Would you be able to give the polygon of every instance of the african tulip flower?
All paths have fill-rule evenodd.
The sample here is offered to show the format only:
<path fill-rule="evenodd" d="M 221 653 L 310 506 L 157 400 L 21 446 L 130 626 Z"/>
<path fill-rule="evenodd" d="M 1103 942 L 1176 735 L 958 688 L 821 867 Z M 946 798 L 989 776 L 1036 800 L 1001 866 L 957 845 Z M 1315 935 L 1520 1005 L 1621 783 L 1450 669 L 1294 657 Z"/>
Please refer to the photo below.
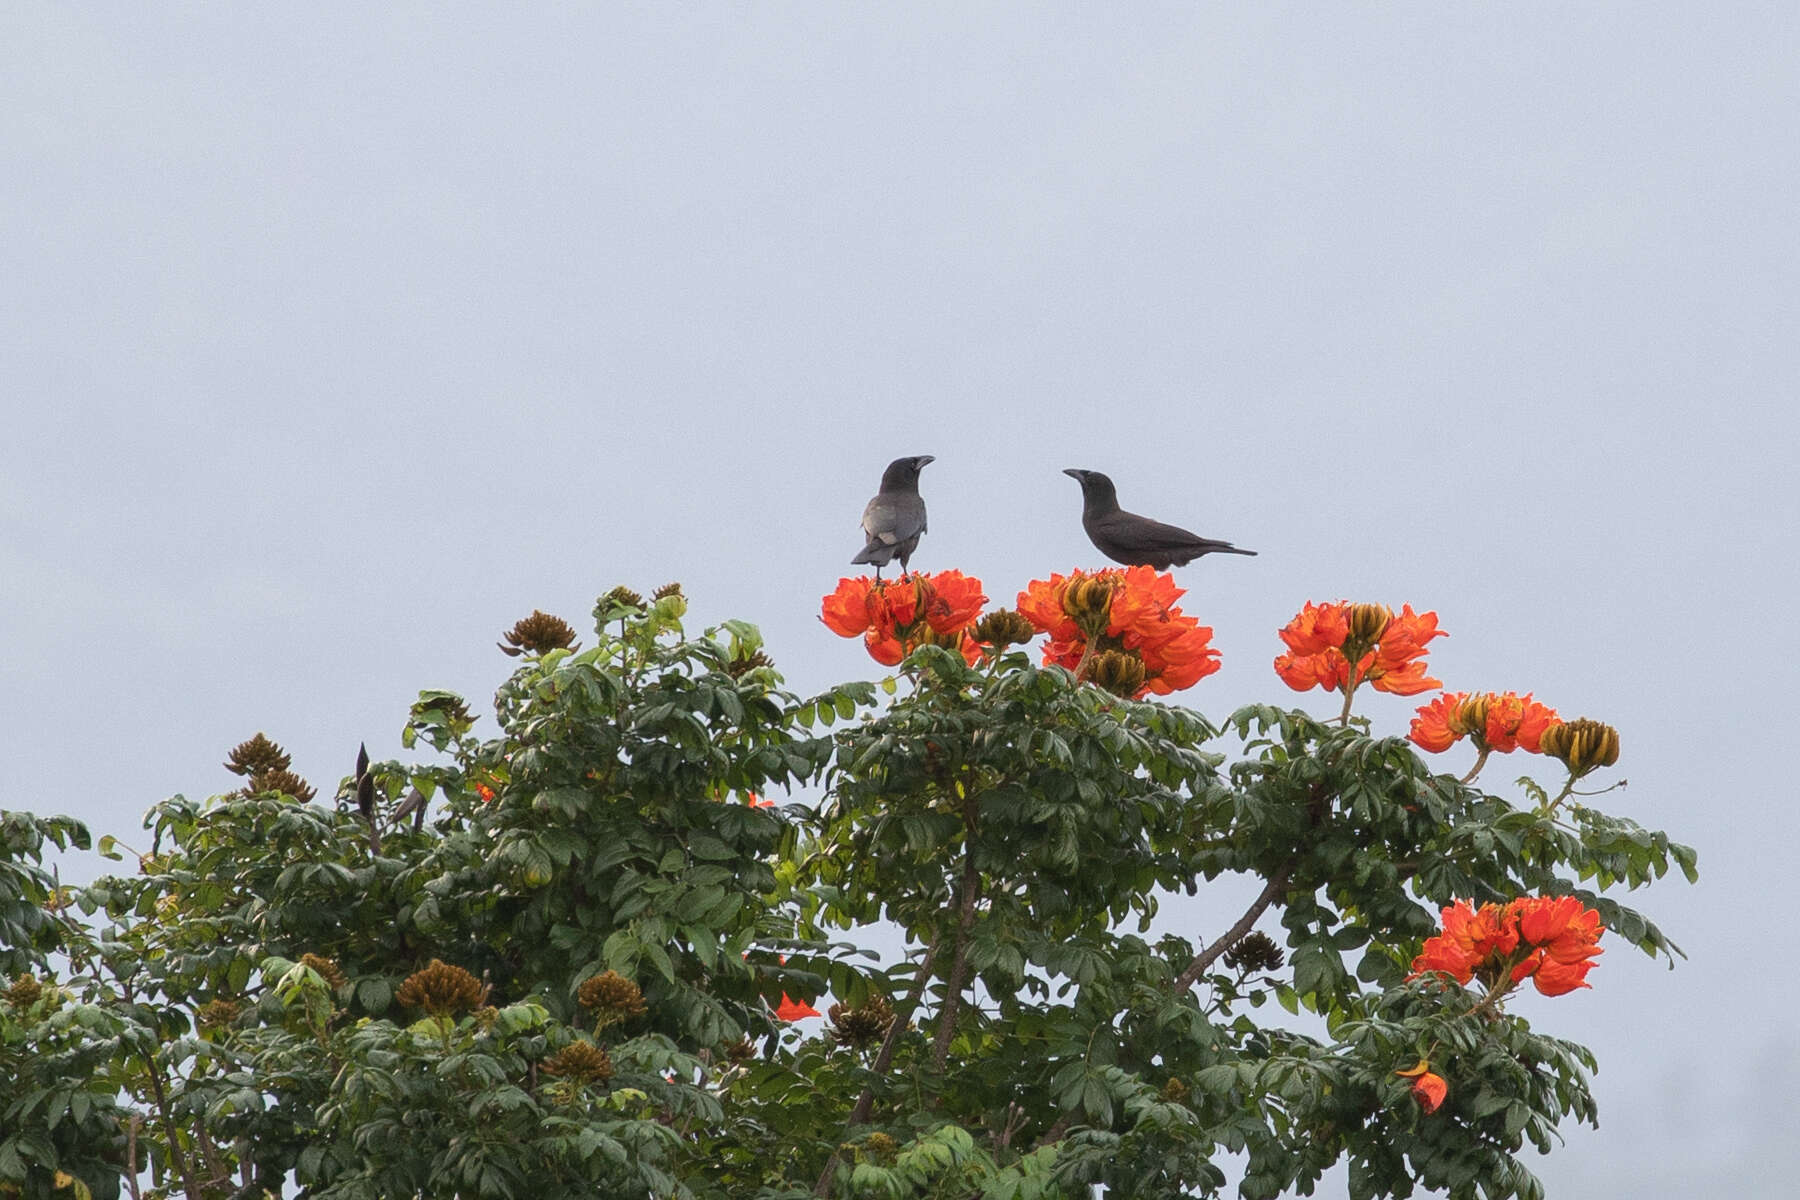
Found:
<path fill-rule="evenodd" d="M 1601 950 L 1597 943 L 1604 930 L 1598 914 L 1573 896 L 1517 898 L 1504 906 L 1488 903 L 1476 909 L 1469 901 L 1459 901 L 1441 911 L 1443 932 L 1427 940 L 1412 964 L 1413 976 L 1430 972 L 1445 973 L 1463 985 L 1477 977 L 1492 990 L 1505 991 L 1529 977 L 1544 995 L 1560 995 L 1589 985 L 1584 980 Z"/>
<path fill-rule="evenodd" d="M 1422 1058 L 1414 1067 L 1395 1071 L 1398 1076 L 1411 1079 L 1411 1092 L 1426 1114 L 1435 1113 L 1447 1096 L 1448 1088 L 1447 1081 L 1441 1076 L 1430 1071 L 1428 1062 Z"/>
<path fill-rule="evenodd" d="M 1446 693 L 1418 709 L 1409 733 L 1410 740 L 1428 751 L 1441 752 L 1467 735 L 1481 751 L 1509 752 L 1518 748 L 1538 753 L 1544 733 L 1559 720 L 1555 711 L 1527 694 L 1489 693 Z"/>
<path fill-rule="evenodd" d="M 834 632 L 845 637 L 862 636 L 869 654 L 883 665 L 898 665 L 908 653 L 926 643 L 956 647 L 971 664 L 981 653 L 970 633 L 986 600 L 980 581 L 953 570 L 934 574 L 916 573 L 886 582 L 865 577 L 840 579 L 836 589 L 822 599 L 821 620 Z"/>
<path fill-rule="evenodd" d="M 1186 688 L 1219 669 L 1219 654 L 1209 643 L 1214 631 L 1182 613 L 1175 603 L 1184 593 L 1169 576 L 1144 566 L 1052 574 L 1048 580 L 1033 580 L 1015 601 L 1018 611 L 1038 629 L 1049 634 L 1042 661 L 1075 671 L 1086 681 L 1098 683 L 1122 695 L 1166 694 Z"/>
<path fill-rule="evenodd" d="M 1427 643 L 1445 633 L 1437 627 L 1436 612 L 1415 613 L 1409 604 L 1397 615 L 1383 605 L 1341 602 L 1319 605 L 1309 602 L 1279 633 L 1288 649 L 1273 662 L 1276 672 L 1293 690 L 1304 691 L 1314 687 L 1345 693 L 1347 718 L 1349 698 L 1362 683 L 1392 694 L 1410 695 L 1442 686 L 1441 681 L 1425 675 Z"/>

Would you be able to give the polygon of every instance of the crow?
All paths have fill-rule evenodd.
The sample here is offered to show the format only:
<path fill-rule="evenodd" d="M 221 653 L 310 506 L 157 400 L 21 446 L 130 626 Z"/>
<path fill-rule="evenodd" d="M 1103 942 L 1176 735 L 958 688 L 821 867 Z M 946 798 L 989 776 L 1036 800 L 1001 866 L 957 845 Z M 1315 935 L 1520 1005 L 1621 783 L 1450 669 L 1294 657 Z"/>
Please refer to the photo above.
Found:
<path fill-rule="evenodd" d="M 884 471 L 878 493 L 868 502 L 860 521 L 868 543 L 851 563 L 874 565 L 879 580 L 881 568 L 897 557 L 905 577 L 910 556 L 916 548 L 920 537 L 927 530 L 925 505 L 918 492 L 919 472 L 935 458 L 925 455 L 895 459 Z"/>
<path fill-rule="evenodd" d="M 1108 476 L 1099 472 L 1079 469 L 1067 469 L 1063 472 L 1079 481 L 1083 491 L 1083 526 L 1094 545 L 1110 559 L 1128 565 L 1144 565 L 1160 570 L 1187 563 L 1196 557 L 1213 552 L 1253 555 L 1257 552 L 1236 547 L 1227 542 L 1204 538 L 1185 530 L 1120 509 L 1114 484 Z"/>

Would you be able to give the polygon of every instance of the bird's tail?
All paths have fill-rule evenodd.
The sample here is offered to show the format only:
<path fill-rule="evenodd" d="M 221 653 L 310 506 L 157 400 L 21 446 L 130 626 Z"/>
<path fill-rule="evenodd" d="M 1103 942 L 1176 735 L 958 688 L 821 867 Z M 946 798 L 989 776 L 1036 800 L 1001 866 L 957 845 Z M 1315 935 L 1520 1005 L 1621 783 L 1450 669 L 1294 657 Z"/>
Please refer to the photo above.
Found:
<path fill-rule="evenodd" d="M 883 567 L 893 558 L 894 548 L 878 538 L 870 541 L 860 553 L 851 560 L 851 564 L 869 564 Z"/>

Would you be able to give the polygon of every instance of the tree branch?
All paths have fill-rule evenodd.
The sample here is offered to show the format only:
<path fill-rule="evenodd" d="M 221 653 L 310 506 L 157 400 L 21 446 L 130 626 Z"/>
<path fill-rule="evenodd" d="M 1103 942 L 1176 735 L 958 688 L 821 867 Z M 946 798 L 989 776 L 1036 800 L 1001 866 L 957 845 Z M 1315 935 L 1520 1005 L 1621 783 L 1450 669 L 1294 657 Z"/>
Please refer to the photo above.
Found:
<path fill-rule="evenodd" d="M 1202 974 L 1223 954 L 1250 932 L 1256 922 L 1267 909 L 1285 890 L 1292 868 L 1292 863 L 1284 866 L 1271 876 L 1264 888 L 1239 920 L 1193 959 L 1174 984 L 1174 989 L 1178 994 L 1188 991 Z"/>
<path fill-rule="evenodd" d="M 967 982 L 968 968 L 967 958 L 969 934 L 973 924 L 980 881 L 974 858 L 973 834 L 973 814 L 971 808 L 964 865 L 960 887 L 959 912 L 951 969 L 947 978 L 945 1002 L 939 1015 L 933 1050 L 934 1071 L 942 1071 L 947 1060 L 948 1052 L 960 1006 L 961 992 Z"/>
<path fill-rule="evenodd" d="M 901 1038 L 923 998 L 935 966 L 939 941 L 934 937 L 920 962 L 910 1004 L 903 1012 L 896 1012 L 870 1071 L 877 1076 L 884 1075 L 890 1067 Z M 874 1098 L 874 1089 L 871 1084 L 862 1090 L 846 1124 L 845 1138 L 855 1127 L 868 1121 Z M 815 1185 L 814 1197 L 826 1197 L 840 1161 L 840 1152 L 834 1150 Z"/>

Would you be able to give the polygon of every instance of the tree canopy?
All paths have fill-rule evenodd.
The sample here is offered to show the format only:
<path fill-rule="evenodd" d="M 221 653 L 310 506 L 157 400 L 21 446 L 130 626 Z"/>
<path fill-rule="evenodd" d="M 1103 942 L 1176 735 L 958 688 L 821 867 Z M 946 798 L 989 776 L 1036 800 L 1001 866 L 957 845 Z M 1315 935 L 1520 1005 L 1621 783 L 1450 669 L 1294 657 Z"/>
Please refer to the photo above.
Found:
<path fill-rule="evenodd" d="M 1691 849 L 1589 805 L 1575 786 L 1618 758 L 1618 733 L 1511 693 L 1441 693 L 1404 734 L 1377 730 L 1352 708 L 1359 687 L 1419 695 L 1437 616 L 1368 605 L 1308 605 L 1283 632 L 1282 680 L 1343 694 L 1337 719 L 1261 703 L 1213 720 L 1163 698 L 1210 674 L 1218 658 L 1167 576 L 1134 567 L 1034 581 L 1012 610 L 987 610 L 980 582 L 954 572 L 842 583 L 821 614 L 895 672 L 804 697 L 788 691 L 753 626 L 733 620 L 690 636 L 680 589 L 602 596 L 587 649 L 562 620 L 536 612 L 506 636 L 517 666 L 495 694 L 491 737 L 461 696 L 423 691 L 399 739 L 416 761 L 374 760 L 321 796 L 261 733 L 230 752 L 240 786 L 199 803 L 177 796 L 152 807 L 141 847 L 103 836 L 96 848 L 131 868 L 81 887 L 61 886 L 45 855 L 92 845 L 81 823 L 13 812 L 0 825 L 0 1194 L 219 1197 L 981 1197 L 1204 1196 L 1225 1190 L 1231 1155 L 1245 1200 L 1310 1189 L 1327 1167 L 1346 1162 L 1352 1196 L 1540 1196 L 1523 1150 L 1550 1151 L 1561 1120 L 1594 1121 L 1590 1052 L 1506 1009 L 1518 987 L 1556 995 L 1587 985 L 1601 936 L 1672 960 L 1678 948 L 1617 895 L 1696 864 Z M 1157 932 L 1163 903 L 1231 875 L 1261 888 L 1240 919 L 1214 931 Z M 1562 782 L 1490 791 L 1476 779 L 1491 755 L 1517 750 L 1557 766 Z M 1480 760 L 1460 779 L 1428 757 L 1466 737 Z"/>

